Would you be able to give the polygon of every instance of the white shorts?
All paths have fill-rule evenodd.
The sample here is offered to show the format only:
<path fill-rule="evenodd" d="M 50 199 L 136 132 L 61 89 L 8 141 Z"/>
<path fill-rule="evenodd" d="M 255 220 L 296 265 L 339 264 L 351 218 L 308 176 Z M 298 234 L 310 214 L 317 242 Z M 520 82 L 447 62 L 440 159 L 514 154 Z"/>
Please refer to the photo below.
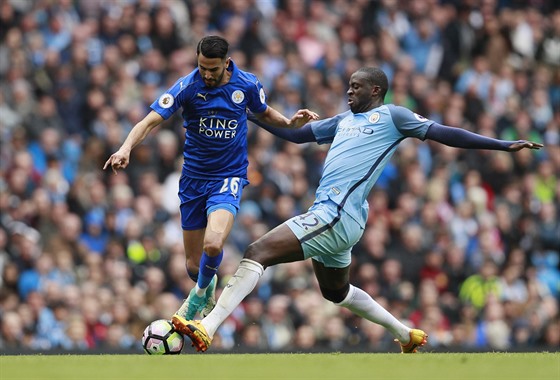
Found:
<path fill-rule="evenodd" d="M 297 237 L 301 244 L 305 258 L 312 258 L 317 261 L 323 263 L 326 267 L 337 268 L 344 268 L 350 265 L 351 261 L 351 249 L 359 240 L 363 233 L 362 226 L 342 210 L 339 210 L 339 206 L 333 202 L 328 200 L 312 206 L 307 213 L 293 217 L 285 222 L 285 223 Z"/>

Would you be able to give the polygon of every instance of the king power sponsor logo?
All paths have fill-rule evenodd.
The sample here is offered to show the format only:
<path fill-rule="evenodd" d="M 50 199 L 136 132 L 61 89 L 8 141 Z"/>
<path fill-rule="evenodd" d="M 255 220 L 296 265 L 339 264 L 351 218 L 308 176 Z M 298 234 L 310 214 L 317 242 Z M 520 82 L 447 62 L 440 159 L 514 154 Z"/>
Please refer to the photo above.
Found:
<path fill-rule="evenodd" d="M 200 117 L 199 122 L 199 133 L 211 138 L 232 139 L 236 136 L 237 129 L 238 125 L 238 121 L 234 119 L 227 119 L 204 117 Z"/>

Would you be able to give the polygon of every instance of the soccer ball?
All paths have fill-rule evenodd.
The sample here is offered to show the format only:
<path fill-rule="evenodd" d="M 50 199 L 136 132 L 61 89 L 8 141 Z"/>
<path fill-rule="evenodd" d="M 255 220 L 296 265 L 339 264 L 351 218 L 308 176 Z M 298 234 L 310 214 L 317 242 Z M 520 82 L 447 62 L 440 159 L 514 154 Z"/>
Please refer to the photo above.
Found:
<path fill-rule="evenodd" d="M 148 325 L 144 331 L 142 338 L 142 346 L 147 354 L 154 355 L 179 354 L 184 346 L 184 339 L 182 334 L 176 331 L 171 321 L 163 319 L 155 321 Z"/>

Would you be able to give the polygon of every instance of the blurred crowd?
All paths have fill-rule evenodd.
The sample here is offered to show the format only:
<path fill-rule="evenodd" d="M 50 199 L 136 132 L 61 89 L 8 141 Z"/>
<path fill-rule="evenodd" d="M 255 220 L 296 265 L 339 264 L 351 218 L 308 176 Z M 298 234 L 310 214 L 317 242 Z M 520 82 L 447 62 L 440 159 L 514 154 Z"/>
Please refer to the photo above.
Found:
<path fill-rule="evenodd" d="M 403 142 L 370 195 L 370 217 L 361 242 L 354 249 L 351 279 L 401 320 L 430 334 L 428 350 L 557 350 L 560 346 L 560 8 L 554 0 L 209 0 L 5 0 L 0 2 L 0 273 L 0 352 L 24 350 L 139 350 L 142 331 L 152 320 L 171 317 L 194 283 L 186 275 L 177 193 L 184 131 L 179 114 L 169 120 L 133 151 L 129 168 L 115 175 L 101 167 L 162 92 L 196 67 L 196 42 L 206 34 L 221 34 L 231 42 L 231 56 L 238 66 L 257 75 L 264 85 L 270 104 L 288 116 L 304 106 L 327 118 L 347 109 L 345 90 L 351 73 L 365 64 L 382 68 L 391 80 L 386 102 L 402 105 L 440 123 L 507 140 L 528 139 L 546 144 L 543 150 L 513 153 L 462 150 L 412 139 Z M 399 352 L 399 348 L 384 329 L 322 299 L 308 261 L 268 268 L 255 290 L 219 329 L 212 348 L 225 350 L 240 348 L 271 351 L 348 350 Z M 234 272 L 246 246 L 268 230 L 311 206 L 327 148 L 313 144 L 294 145 L 249 125 L 249 181 L 219 274 L 218 294 Z"/>

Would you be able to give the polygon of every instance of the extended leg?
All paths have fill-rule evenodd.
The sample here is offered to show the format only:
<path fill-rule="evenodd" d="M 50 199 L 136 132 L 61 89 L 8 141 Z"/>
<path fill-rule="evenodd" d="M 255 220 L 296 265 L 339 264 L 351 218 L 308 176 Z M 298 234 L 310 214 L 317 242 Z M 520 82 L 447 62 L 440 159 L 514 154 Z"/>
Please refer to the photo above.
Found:
<path fill-rule="evenodd" d="M 202 256 L 200 260 L 199 272 L 196 285 L 191 291 L 188 298 L 188 308 L 186 314 L 179 314 L 188 320 L 193 318 L 198 311 L 203 316 L 209 314 L 216 304 L 215 297 L 215 291 L 217 283 L 217 272 L 223 256 L 223 246 L 231 230 L 234 220 L 234 215 L 227 210 L 221 209 L 217 209 L 209 214 L 208 221 L 203 240 L 203 249 Z"/>
<path fill-rule="evenodd" d="M 288 227 L 283 224 L 271 231 L 249 246 L 237 270 L 224 289 L 213 311 L 205 318 L 201 322 L 185 320 L 174 316 L 173 323 L 178 330 L 190 337 L 198 351 L 205 351 L 208 347 L 216 330 L 241 302 L 255 287 L 265 268 L 278 263 L 303 260 L 303 255 L 299 241 Z"/>
<path fill-rule="evenodd" d="M 370 321 L 381 325 L 390 331 L 396 338 L 400 342 L 403 352 L 415 352 L 417 347 L 425 344 L 427 336 L 423 331 L 409 328 L 403 324 L 379 304 L 370 296 L 361 289 L 349 284 L 349 267 L 343 268 L 327 268 L 323 264 L 313 260 L 313 267 L 324 297 L 339 306 L 346 307 L 357 315 Z"/>

